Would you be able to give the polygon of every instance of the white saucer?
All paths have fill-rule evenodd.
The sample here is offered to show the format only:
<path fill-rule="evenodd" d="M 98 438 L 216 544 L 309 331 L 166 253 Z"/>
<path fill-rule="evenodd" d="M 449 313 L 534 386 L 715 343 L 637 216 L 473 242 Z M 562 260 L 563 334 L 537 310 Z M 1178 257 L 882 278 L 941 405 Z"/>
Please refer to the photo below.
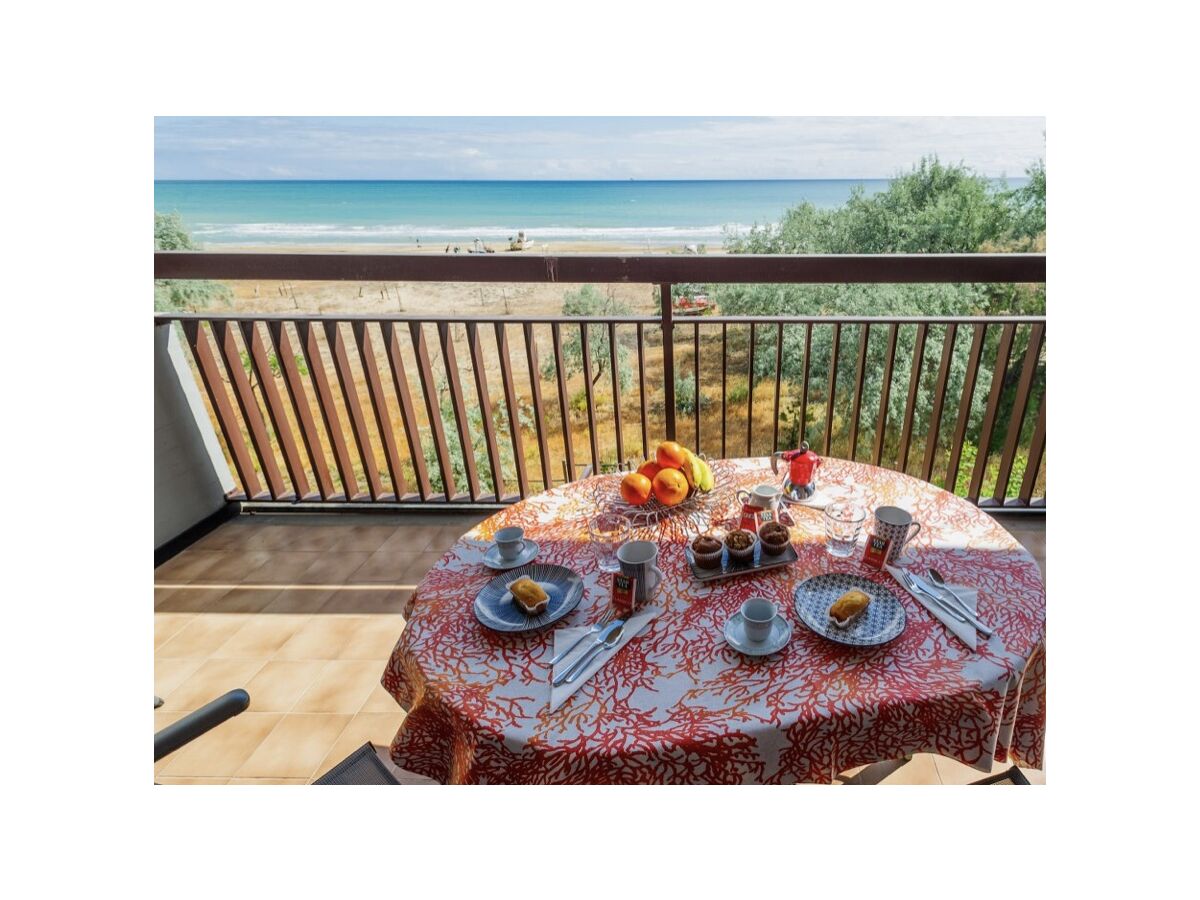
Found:
<path fill-rule="evenodd" d="M 728 620 L 724 629 L 724 638 L 729 645 L 739 652 L 749 656 L 767 656 L 782 650 L 790 641 L 792 634 L 792 627 L 784 616 L 777 614 L 772 623 L 771 630 L 766 640 L 759 642 L 752 642 L 746 636 L 744 628 L 745 622 L 740 610 Z"/>
<path fill-rule="evenodd" d="M 529 539 L 525 539 L 525 546 L 521 554 L 511 560 L 505 560 L 500 556 L 498 547 L 494 544 L 484 553 L 483 561 L 488 567 L 498 570 L 507 570 L 524 565 L 535 559 L 540 549 L 537 543 Z"/>

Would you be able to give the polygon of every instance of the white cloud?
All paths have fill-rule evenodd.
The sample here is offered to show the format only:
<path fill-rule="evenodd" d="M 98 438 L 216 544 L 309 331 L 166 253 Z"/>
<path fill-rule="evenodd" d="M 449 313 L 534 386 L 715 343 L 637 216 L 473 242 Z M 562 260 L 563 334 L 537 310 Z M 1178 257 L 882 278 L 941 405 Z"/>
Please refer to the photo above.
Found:
<path fill-rule="evenodd" d="M 669 118 L 379 119 L 171 119 L 156 119 L 156 177 L 437 178 L 829 178 L 886 177 L 910 166 L 923 155 L 936 154 L 946 161 L 963 161 L 987 176 L 1018 175 L 1044 152 L 1044 119 L 1033 117 L 815 118 Z"/>

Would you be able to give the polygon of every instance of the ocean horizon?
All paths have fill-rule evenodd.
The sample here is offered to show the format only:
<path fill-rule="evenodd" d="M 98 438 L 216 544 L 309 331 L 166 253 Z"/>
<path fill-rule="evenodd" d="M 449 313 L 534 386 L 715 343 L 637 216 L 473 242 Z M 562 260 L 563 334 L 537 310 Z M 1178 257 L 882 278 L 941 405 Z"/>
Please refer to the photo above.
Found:
<path fill-rule="evenodd" d="M 843 205 L 858 185 L 868 196 L 887 189 L 890 179 L 542 181 L 426 180 L 366 181 L 340 180 L 155 180 L 155 212 L 178 213 L 194 239 L 205 244 L 335 243 L 426 244 L 504 242 L 522 230 L 533 243 L 572 241 L 675 244 L 720 243 L 728 233 L 744 232 L 756 224 L 777 223 L 787 209 L 806 201 L 822 209 Z M 992 179 L 993 186 L 1020 187 L 1028 178 Z"/>

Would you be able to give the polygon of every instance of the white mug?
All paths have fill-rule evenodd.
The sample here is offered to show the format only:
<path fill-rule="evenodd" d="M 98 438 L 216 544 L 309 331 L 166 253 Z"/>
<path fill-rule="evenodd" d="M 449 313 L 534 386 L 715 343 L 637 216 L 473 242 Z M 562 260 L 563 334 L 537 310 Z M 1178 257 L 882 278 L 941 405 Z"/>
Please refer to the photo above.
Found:
<path fill-rule="evenodd" d="M 774 602 L 760 597 L 752 597 L 743 603 L 741 610 L 746 636 L 751 642 L 760 643 L 766 640 L 770 633 L 773 621 L 778 613 L 778 607 Z"/>
<path fill-rule="evenodd" d="M 622 573 L 636 579 L 635 602 L 639 606 L 654 596 L 663 578 L 663 574 L 655 564 L 658 553 L 658 546 L 652 541 L 628 541 L 617 550 L 617 557 Z"/>
<path fill-rule="evenodd" d="M 513 560 L 518 558 L 525 549 L 525 543 L 523 539 L 523 529 L 517 525 L 501 529 L 495 533 L 495 541 L 501 557 L 506 560 Z"/>
<path fill-rule="evenodd" d="M 903 549 L 917 534 L 921 527 L 920 523 L 914 521 L 911 514 L 902 508 L 890 506 L 882 506 L 875 510 L 874 535 L 891 541 L 887 559 L 888 564 L 895 565 Z"/>

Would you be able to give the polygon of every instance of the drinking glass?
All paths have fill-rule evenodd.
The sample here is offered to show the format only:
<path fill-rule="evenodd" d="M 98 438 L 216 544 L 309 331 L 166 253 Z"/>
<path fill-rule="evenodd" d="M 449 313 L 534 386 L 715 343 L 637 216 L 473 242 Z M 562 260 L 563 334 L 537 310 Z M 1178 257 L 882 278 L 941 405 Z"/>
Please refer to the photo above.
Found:
<path fill-rule="evenodd" d="M 616 513 L 603 513 L 591 519 L 588 524 L 590 544 L 600 569 L 606 572 L 620 572 L 620 564 L 617 558 L 617 550 L 631 537 L 631 523 L 626 517 Z"/>
<path fill-rule="evenodd" d="M 845 558 L 854 554 L 866 515 L 866 508 L 855 504 L 846 502 L 829 503 L 824 512 L 827 554 L 837 558 Z"/>

